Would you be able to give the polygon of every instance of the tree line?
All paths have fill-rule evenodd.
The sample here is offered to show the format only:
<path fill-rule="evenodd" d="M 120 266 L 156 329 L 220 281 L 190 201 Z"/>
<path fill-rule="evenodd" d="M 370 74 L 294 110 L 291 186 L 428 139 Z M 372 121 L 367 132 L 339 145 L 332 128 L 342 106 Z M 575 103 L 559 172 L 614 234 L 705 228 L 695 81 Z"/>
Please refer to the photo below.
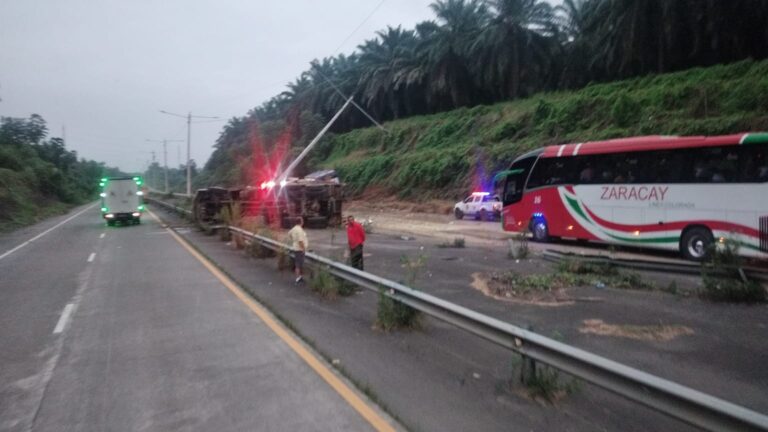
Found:
<path fill-rule="evenodd" d="M 359 45 L 354 52 L 312 61 L 308 70 L 287 85 L 287 89 L 242 116 L 231 119 L 223 129 L 196 184 L 235 184 L 247 181 L 255 142 L 268 150 L 287 136 L 294 147 L 302 145 L 343 105 L 345 96 L 351 96 L 378 120 L 382 121 L 528 97 L 537 92 L 578 89 L 593 83 L 731 62 L 746 58 L 762 59 L 768 56 L 768 0 L 565 0 L 557 8 L 541 0 L 438 0 L 430 5 L 435 18 L 417 24 L 415 28 L 387 27 Z M 333 131 L 342 132 L 372 124 L 358 110 L 350 108 L 337 121 Z"/>
<path fill-rule="evenodd" d="M 4 208 L 0 213 L 0 220 L 9 218 L 17 207 L 28 205 L 43 205 L 50 200 L 71 204 L 78 204 L 98 197 L 98 180 L 105 175 L 120 175 L 119 169 L 106 167 L 103 163 L 79 158 L 75 151 L 67 150 L 63 139 L 58 137 L 48 137 L 48 130 L 45 120 L 36 113 L 27 118 L 18 118 L 4 117 L 0 118 L 0 198 Z M 38 201 L 34 203 L 24 202 L 28 200 Z"/>
<path fill-rule="evenodd" d="M 256 108 L 248 115 L 261 121 L 295 117 L 306 110 L 328 119 L 343 103 L 345 95 L 351 95 L 379 120 L 386 120 L 526 97 L 538 92 L 581 87 L 591 82 L 604 82 L 652 73 L 659 73 L 729 62 L 751 57 L 758 59 L 768 56 L 768 2 L 761 0 L 566 0 L 556 8 L 541 0 L 438 0 L 430 5 L 435 17 L 410 29 L 388 27 L 360 45 L 353 53 L 312 61 L 310 68 L 289 84 L 287 89 Z M 340 119 L 340 130 L 371 124 L 358 112 L 351 110 Z"/>

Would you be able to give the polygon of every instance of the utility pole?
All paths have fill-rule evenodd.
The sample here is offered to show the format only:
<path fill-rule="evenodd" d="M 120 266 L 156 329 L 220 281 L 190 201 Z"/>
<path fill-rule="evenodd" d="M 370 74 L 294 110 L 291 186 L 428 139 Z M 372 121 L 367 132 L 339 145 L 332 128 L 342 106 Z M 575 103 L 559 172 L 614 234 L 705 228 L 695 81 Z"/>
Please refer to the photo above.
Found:
<path fill-rule="evenodd" d="M 187 159 L 186 170 L 187 184 L 186 193 L 189 197 L 191 194 L 191 119 L 192 117 L 191 112 L 188 112 L 187 119 Z"/>
<path fill-rule="evenodd" d="M 155 142 L 159 143 L 162 142 L 163 146 L 164 167 L 165 193 L 169 192 L 168 166 L 167 143 L 170 142 L 181 142 L 184 140 L 171 140 L 165 139 L 159 140 L 145 139 L 145 141 L 150 142 Z"/>
<path fill-rule="evenodd" d="M 218 117 L 206 116 L 193 116 L 190 111 L 186 116 L 179 114 L 169 112 L 162 110 L 160 110 L 161 113 L 177 117 L 184 118 L 187 120 L 187 159 L 186 166 L 187 180 L 186 193 L 188 196 L 191 195 L 191 126 L 193 118 L 198 119 L 207 119 L 215 121 L 222 120 Z"/>

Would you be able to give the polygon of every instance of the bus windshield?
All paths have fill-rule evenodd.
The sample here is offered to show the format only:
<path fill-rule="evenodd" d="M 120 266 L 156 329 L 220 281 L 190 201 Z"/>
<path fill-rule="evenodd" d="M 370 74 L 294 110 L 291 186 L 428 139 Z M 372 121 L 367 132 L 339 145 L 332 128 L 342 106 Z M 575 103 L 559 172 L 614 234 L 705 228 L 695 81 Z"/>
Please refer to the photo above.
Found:
<path fill-rule="evenodd" d="M 512 204 L 518 202 L 522 198 L 526 180 L 531 169 L 538 156 L 536 155 L 517 160 L 512 163 L 510 170 L 506 172 L 504 187 L 503 200 L 504 205 Z"/>

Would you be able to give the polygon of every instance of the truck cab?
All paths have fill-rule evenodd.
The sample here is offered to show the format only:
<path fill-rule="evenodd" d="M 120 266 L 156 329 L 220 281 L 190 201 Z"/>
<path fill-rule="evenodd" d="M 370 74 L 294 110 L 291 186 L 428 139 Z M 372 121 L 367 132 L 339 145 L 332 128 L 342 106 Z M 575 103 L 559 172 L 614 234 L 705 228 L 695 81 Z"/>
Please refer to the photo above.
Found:
<path fill-rule="evenodd" d="M 120 177 L 102 178 L 100 182 L 101 192 L 101 210 L 102 218 L 106 220 L 108 226 L 113 226 L 118 221 L 128 224 L 139 224 L 145 207 L 144 207 L 142 186 L 143 182 L 141 177 Z"/>
<path fill-rule="evenodd" d="M 498 195 L 493 195 L 488 192 L 473 192 L 470 196 L 455 204 L 454 209 L 454 214 L 457 219 L 462 219 L 465 215 L 472 216 L 476 219 L 483 220 L 488 220 L 492 218 L 499 219 L 502 208 L 502 204 Z"/>

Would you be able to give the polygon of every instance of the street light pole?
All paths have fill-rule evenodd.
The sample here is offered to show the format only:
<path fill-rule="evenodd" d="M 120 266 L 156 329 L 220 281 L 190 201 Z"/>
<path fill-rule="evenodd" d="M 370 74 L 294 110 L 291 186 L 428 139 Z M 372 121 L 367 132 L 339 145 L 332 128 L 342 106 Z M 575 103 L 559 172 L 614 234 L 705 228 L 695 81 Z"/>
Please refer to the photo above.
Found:
<path fill-rule="evenodd" d="M 186 165 L 187 177 L 186 194 L 191 196 L 191 126 L 193 118 L 198 119 L 203 119 L 222 120 L 218 117 L 206 116 L 193 116 L 190 111 L 186 116 L 179 114 L 169 112 L 162 110 L 159 111 L 164 114 L 171 115 L 177 117 L 186 118 L 187 122 L 187 161 Z"/>
<path fill-rule="evenodd" d="M 186 172 L 187 176 L 186 193 L 189 197 L 191 194 L 191 120 L 192 116 L 190 111 L 187 117 L 187 157 Z"/>

